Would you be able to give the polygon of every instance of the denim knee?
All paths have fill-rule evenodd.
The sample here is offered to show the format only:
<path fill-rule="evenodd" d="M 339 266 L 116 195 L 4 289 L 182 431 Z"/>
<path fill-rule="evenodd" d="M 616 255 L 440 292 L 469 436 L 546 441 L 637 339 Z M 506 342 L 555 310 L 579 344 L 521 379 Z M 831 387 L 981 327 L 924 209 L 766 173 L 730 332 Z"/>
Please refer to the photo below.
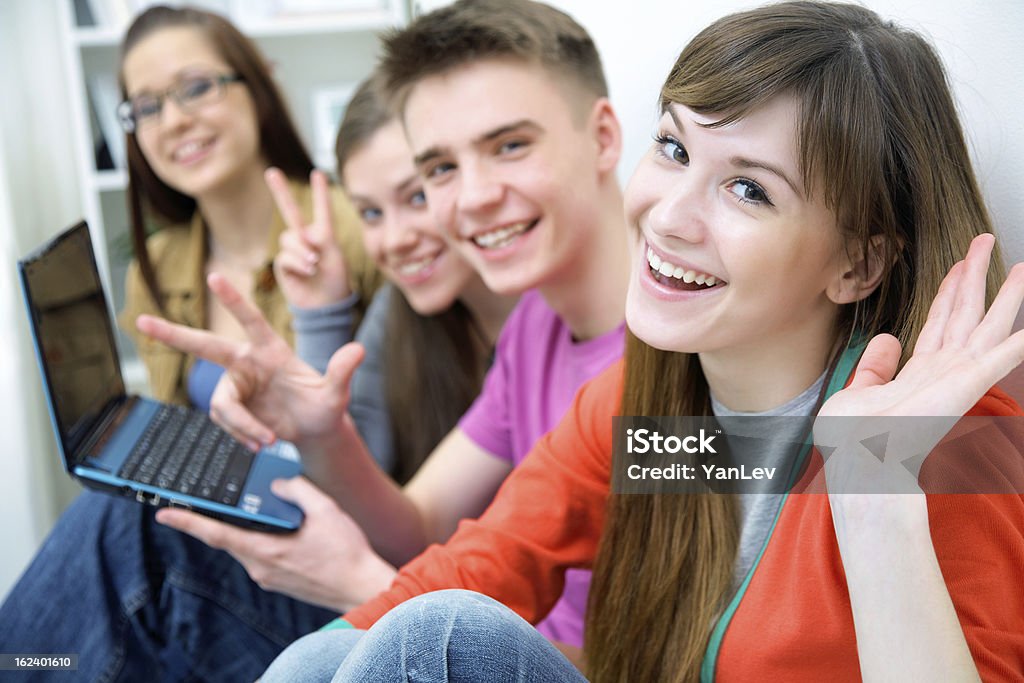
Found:
<path fill-rule="evenodd" d="M 533 627 L 507 607 L 486 596 L 466 590 L 444 590 L 418 596 L 400 605 L 381 618 L 360 640 L 343 663 L 334 680 L 340 682 L 356 680 L 397 681 L 415 680 L 427 682 L 442 681 L 585 681 L 582 675 Z"/>
<path fill-rule="evenodd" d="M 312 683 L 329 682 L 344 659 L 366 631 L 351 629 L 335 629 L 327 631 L 318 631 L 300 638 L 286 648 L 272 663 L 260 679 L 261 683 L 288 683 L 292 681 L 302 681 Z"/>
<path fill-rule="evenodd" d="M 424 594 L 411 599 L 395 607 L 382 617 L 378 622 L 381 629 L 395 629 L 400 630 L 405 627 L 415 625 L 418 630 L 442 627 L 456 621 L 467 624 L 481 622 L 489 629 L 501 630 L 507 627 L 532 627 L 515 613 L 501 603 L 485 595 L 473 591 L 461 589 L 447 589 Z"/>

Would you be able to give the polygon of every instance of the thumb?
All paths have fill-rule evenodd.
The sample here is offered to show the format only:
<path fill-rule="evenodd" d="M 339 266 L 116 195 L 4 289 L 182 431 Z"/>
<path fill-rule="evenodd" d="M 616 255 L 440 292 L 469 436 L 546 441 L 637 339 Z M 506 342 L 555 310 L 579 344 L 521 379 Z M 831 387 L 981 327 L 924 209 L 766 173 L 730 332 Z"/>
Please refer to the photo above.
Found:
<path fill-rule="evenodd" d="M 850 388 L 864 388 L 886 384 L 894 377 L 898 366 L 901 354 L 901 346 L 899 342 L 894 336 L 887 334 L 881 334 L 872 338 L 868 344 L 857 366 Z"/>
<path fill-rule="evenodd" d="M 363 360 L 365 353 L 363 346 L 355 341 L 343 346 L 333 354 L 327 366 L 325 376 L 331 390 L 339 394 L 347 393 L 353 374 Z"/>
<path fill-rule="evenodd" d="M 330 501 L 330 498 L 304 476 L 297 476 L 289 479 L 275 479 L 271 484 L 271 489 L 274 494 L 283 500 L 294 504 L 305 512 L 317 509 Z"/>

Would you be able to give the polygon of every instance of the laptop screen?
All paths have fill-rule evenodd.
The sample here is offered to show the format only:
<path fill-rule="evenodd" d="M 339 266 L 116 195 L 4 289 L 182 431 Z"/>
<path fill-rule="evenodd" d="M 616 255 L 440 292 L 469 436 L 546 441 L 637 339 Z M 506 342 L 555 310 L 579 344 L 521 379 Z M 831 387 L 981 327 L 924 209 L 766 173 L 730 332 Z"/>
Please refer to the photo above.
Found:
<path fill-rule="evenodd" d="M 110 402 L 121 398 L 125 392 L 111 323 L 87 225 L 82 222 L 55 238 L 35 253 L 19 263 L 39 356 L 46 376 L 47 391 L 60 433 L 65 457 L 70 459 L 92 425 Z"/>

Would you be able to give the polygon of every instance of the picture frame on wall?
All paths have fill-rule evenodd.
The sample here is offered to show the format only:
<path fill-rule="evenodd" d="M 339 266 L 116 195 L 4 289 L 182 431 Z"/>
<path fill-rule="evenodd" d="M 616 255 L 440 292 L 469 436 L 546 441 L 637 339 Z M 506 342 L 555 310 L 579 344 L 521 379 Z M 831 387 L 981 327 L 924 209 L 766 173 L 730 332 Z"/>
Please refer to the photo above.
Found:
<path fill-rule="evenodd" d="M 316 166 L 326 169 L 333 169 L 335 165 L 334 152 L 336 134 L 348 103 L 354 93 L 356 85 L 352 83 L 344 83 L 318 89 L 312 93 L 311 107 L 313 123 L 313 155 Z"/>

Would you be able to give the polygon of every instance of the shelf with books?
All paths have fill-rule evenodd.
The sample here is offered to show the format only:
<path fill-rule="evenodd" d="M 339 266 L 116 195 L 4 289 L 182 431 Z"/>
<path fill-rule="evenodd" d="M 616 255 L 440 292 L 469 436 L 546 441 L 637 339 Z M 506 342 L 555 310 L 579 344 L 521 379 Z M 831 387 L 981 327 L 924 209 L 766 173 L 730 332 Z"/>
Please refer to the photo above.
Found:
<path fill-rule="evenodd" d="M 119 43 L 123 33 L 123 30 L 110 27 L 90 26 L 76 27 L 70 33 L 72 41 L 79 46 L 84 47 L 116 47 Z"/>
<path fill-rule="evenodd" d="M 124 169 L 107 169 L 109 170 L 96 171 L 92 176 L 92 186 L 96 192 L 122 192 L 126 190 L 128 182 L 127 173 Z"/>
<path fill-rule="evenodd" d="M 301 0 L 201 0 L 190 4 L 223 14 L 248 35 L 254 38 L 277 36 L 304 36 L 315 33 L 339 33 L 380 30 L 403 23 L 408 13 L 407 3 L 403 0 L 325 0 L 312 2 Z M 68 0 L 74 5 L 72 38 L 79 46 L 116 46 L 132 18 L 149 6 L 158 3 L 153 0 Z"/>

